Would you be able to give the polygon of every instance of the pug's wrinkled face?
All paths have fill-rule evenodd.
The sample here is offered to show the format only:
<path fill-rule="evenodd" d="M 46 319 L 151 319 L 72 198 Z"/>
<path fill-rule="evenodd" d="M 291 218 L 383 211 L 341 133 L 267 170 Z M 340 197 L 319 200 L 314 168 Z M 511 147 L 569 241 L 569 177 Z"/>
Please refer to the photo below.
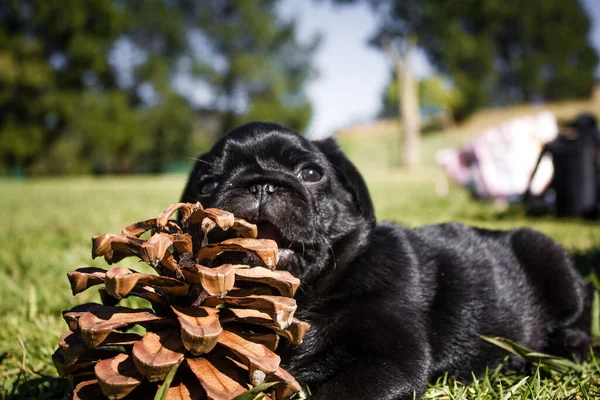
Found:
<path fill-rule="evenodd" d="M 335 258 L 334 247 L 343 238 L 354 230 L 374 222 L 371 205 L 362 178 L 358 177 L 367 196 L 369 215 L 366 215 L 355 188 L 346 182 L 348 173 L 332 163 L 332 156 L 343 157 L 333 142 L 312 142 L 281 126 L 267 123 L 252 123 L 237 128 L 230 132 L 214 146 L 212 150 L 200 157 L 190 176 L 181 201 L 193 202 L 199 201 L 205 206 L 223 209 L 258 225 L 259 238 L 268 238 L 276 241 L 280 249 L 280 260 L 277 268 L 289 270 L 300 278 L 305 278 L 321 269 Z M 330 148 L 334 155 L 328 153 L 325 148 Z"/>

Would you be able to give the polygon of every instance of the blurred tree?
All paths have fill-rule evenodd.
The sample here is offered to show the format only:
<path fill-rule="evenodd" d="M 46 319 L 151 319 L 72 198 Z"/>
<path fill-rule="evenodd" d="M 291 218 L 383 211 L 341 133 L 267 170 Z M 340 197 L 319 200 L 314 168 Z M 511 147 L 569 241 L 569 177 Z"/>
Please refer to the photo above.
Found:
<path fill-rule="evenodd" d="M 387 42 L 385 47 L 393 62 L 394 66 L 397 85 L 398 97 L 398 114 L 401 120 L 401 147 L 403 155 L 401 165 L 408 168 L 414 168 L 420 164 L 420 146 L 421 124 L 418 91 L 417 85 L 410 69 L 410 57 L 415 48 L 413 37 L 404 38 L 399 44 L 397 40 L 391 40 Z"/>
<path fill-rule="evenodd" d="M 274 120 L 300 132 L 306 128 L 312 114 L 312 110 L 303 90 L 305 83 L 314 74 L 309 61 L 319 42 L 319 37 L 315 37 L 310 43 L 301 44 L 295 40 L 295 21 L 281 22 L 276 17 L 277 0 L 263 0 L 255 1 L 233 0 L 231 1 L 211 1 L 206 4 L 207 12 L 199 14 L 199 25 L 201 29 L 195 33 L 207 38 L 208 44 L 201 55 L 195 59 L 195 71 L 209 78 L 208 83 L 215 89 L 217 96 L 217 107 L 223 110 L 222 133 L 241 123 L 256 120 Z"/>
<path fill-rule="evenodd" d="M 454 119 L 452 112 L 456 105 L 462 101 L 460 92 L 454 87 L 440 76 L 432 76 L 418 81 L 419 104 L 421 114 L 424 118 L 424 126 L 435 120 L 435 126 L 446 127 L 453 124 Z M 400 101 L 398 93 L 398 84 L 396 75 L 393 75 L 383 93 L 382 100 L 383 105 L 380 116 L 388 118 L 393 117 L 398 117 L 398 105 Z"/>
<path fill-rule="evenodd" d="M 527 3 L 517 0 L 363 0 L 373 5 L 380 18 L 379 30 L 371 42 L 381 47 L 392 38 L 403 38 L 414 37 L 437 69 L 452 80 L 455 86 L 461 93 L 461 99 L 454 107 L 454 114 L 457 119 L 463 119 L 479 107 L 491 104 L 504 104 L 535 100 L 555 100 L 588 96 L 594 83 L 594 70 L 599 58 L 589 42 L 590 21 L 580 1 L 547 0 Z M 339 3 L 353 3 L 361 0 L 334 0 Z"/>
<path fill-rule="evenodd" d="M 240 0 L 201 1 L 183 0 L 75 0 L 68 2 L 38 0 L 0 1 L 0 173 L 26 172 L 34 174 L 160 172 L 202 150 L 192 148 L 193 144 L 210 142 L 197 136 L 208 135 L 203 123 L 210 120 L 214 130 L 221 133 L 238 123 L 258 118 L 274 120 L 302 131 L 310 120 L 311 108 L 302 90 L 311 73 L 310 58 L 317 41 L 305 45 L 296 41 L 294 21 L 279 21 L 276 12 L 277 0 L 244 1 Z M 202 107 L 202 112 L 194 112 L 195 107 Z"/>
<path fill-rule="evenodd" d="M 107 0 L 91 2 L 76 1 L 65 8 L 60 2 L 25 0 L 21 1 L 0 1 L 0 152 L 1 168 L 7 171 L 28 169 L 49 155 L 63 134 L 69 130 L 69 117 L 85 90 L 102 87 L 114 89 L 114 81 L 105 55 L 110 45 L 123 25 L 123 13 L 112 6 L 112 2 Z M 57 171 L 73 163 L 69 161 L 63 165 L 56 165 Z"/>

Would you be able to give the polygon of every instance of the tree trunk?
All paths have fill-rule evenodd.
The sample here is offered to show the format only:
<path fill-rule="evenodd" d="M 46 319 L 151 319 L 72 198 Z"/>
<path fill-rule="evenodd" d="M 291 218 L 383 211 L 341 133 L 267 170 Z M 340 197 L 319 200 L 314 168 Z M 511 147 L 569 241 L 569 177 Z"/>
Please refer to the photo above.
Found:
<path fill-rule="evenodd" d="M 414 41 L 409 39 L 404 41 L 401 52 L 393 42 L 388 45 L 388 51 L 390 52 L 398 79 L 399 99 L 399 113 L 403 132 L 400 136 L 403 149 L 402 165 L 410 169 L 416 167 L 420 164 L 420 113 L 417 87 L 410 70 L 409 65 L 409 57 L 414 47 Z"/>

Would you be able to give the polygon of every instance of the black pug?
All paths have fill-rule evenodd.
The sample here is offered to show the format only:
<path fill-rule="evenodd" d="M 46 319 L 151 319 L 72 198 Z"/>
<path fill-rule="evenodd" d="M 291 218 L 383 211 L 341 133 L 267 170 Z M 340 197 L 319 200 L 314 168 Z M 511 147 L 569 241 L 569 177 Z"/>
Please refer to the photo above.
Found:
<path fill-rule="evenodd" d="M 483 340 L 481 334 L 509 338 L 529 348 L 562 356 L 584 358 L 590 346 L 590 289 L 579 276 L 565 253 L 555 241 L 536 231 L 525 228 L 505 232 L 480 229 L 452 223 L 410 229 L 389 223 L 377 223 L 369 192 L 359 172 L 342 153 L 333 139 L 310 141 L 288 129 L 272 123 L 251 123 L 232 130 L 207 153 L 200 156 L 190 176 L 181 200 L 224 209 L 258 224 L 261 237 L 275 239 L 281 248 L 279 268 L 289 270 L 303 281 L 297 296 L 298 316 L 312 325 L 299 348 L 285 347 L 280 352 L 284 365 L 301 383 L 308 384 L 317 399 L 410 399 L 423 393 L 427 381 L 447 372 L 463 381 L 498 364 L 507 353 Z"/>

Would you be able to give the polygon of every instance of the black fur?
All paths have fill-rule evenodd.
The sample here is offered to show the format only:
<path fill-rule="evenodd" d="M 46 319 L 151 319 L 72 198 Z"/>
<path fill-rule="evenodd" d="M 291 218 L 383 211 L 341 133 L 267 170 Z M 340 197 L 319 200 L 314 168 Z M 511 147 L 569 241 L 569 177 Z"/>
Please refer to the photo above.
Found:
<path fill-rule="evenodd" d="M 534 350 L 582 358 L 586 355 L 590 344 L 590 292 L 559 245 L 541 233 L 525 228 L 505 232 L 480 229 L 452 223 L 409 229 L 389 223 L 376 223 L 373 206 L 366 186 L 360 174 L 331 139 L 312 142 L 279 125 L 264 123 L 253 123 L 236 128 L 199 159 L 190 176 L 182 200 L 199 201 L 206 206 L 226 209 L 241 217 L 257 221 L 264 231 L 275 228 L 278 242 L 283 249 L 281 265 L 303 280 L 297 296 L 299 317 L 312 325 L 300 347 L 285 346 L 280 350 L 285 366 L 300 382 L 310 385 L 316 399 L 413 399 L 413 393 L 422 394 L 428 381 L 445 372 L 464 380 L 498 364 L 507 353 L 480 339 L 481 335 L 506 337 Z M 315 183 L 303 182 L 297 174 L 307 166 L 323 174 L 322 180 Z M 219 183 L 214 192 L 201 195 L 201 187 L 209 179 Z"/>

